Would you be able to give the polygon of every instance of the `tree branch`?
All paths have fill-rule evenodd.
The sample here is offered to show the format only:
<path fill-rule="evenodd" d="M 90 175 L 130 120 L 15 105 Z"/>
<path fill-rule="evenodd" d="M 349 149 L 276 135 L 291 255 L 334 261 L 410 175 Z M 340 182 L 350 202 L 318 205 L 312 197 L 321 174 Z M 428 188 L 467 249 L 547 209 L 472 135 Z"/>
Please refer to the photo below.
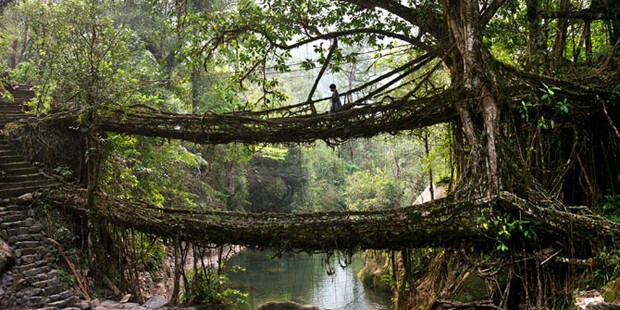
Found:
<path fill-rule="evenodd" d="M 316 109 L 313 103 L 312 102 L 312 98 L 323 75 L 329 65 L 334 52 L 337 48 L 338 46 L 338 42 L 337 38 L 334 38 L 334 40 L 331 46 L 327 56 L 323 65 L 315 80 L 315 82 L 312 87 L 311 90 L 308 95 L 307 101 L 308 103 L 309 101 L 312 112 L 312 114 L 316 114 Z"/>
<path fill-rule="evenodd" d="M 356 34 L 377 34 L 407 42 L 411 44 L 418 45 L 419 43 L 416 39 L 404 35 L 391 32 L 383 30 L 371 28 L 363 28 L 359 29 L 355 29 L 331 32 L 313 37 L 308 38 L 289 45 L 283 44 L 278 43 L 266 33 L 259 30 L 252 30 L 265 36 L 270 43 L 276 47 L 285 50 L 289 50 L 294 49 L 299 47 L 319 40 L 323 40 L 334 39 L 339 37 L 348 36 Z"/>
<path fill-rule="evenodd" d="M 403 5 L 398 2 L 391 0 L 340 0 L 338 1 L 349 3 L 361 7 L 369 9 L 379 8 L 384 10 L 399 17 L 415 26 L 419 27 L 421 32 L 427 32 L 436 38 L 442 38 L 447 36 L 447 30 L 444 21 L 432 13 L 433 11 L 429 4 L 428 10 L 422 12 L 424 7 L 413 8 Z"/>
<path fill-rule="evenodd" d="M 506 1 L 507 0 L 495 0 L 482 12 L 480 20 L 481 26 L 481 28 L 488 24 L 488 23 Z"/>
<path fill-rule="evenodd" d="M 596 11 L 589 9 L 574 11 L 540 11 L 539 13 L 540 17 L 548 19 L 554 19 L 563 18 L 572 19 L 595 20 L 609 20 L 616 19 L 620 18 L 620 12 L 608 11 Z"/>

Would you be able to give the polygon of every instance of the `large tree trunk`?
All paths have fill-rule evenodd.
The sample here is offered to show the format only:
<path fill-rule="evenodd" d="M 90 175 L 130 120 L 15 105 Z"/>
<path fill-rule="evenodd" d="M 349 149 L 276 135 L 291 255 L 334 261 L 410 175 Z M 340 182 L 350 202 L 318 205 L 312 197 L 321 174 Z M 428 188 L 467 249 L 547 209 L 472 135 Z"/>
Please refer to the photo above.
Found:
<path fill-rule="evenodd" d="M 528 37 L 528 58 L 526 68 L 534 72 L 538 72 L 543 62 L 541 55 L 541 52 L 545 50 L 544 41 L 541 32 L 541 27 L 538 15 L 539 5 L 539 0 L 526 0 L 527 10 L 527 15 L 526 13 L 529 34 Z"/>
<path fill-rule="evenodd" d="M 456 54 L 450 62 L 453 84 L 461 85 L 464 89 L 464 97 L 455 104 L 470 150 L 472 167 L 464 181 L 482 179 L 485 186 L 478 186 L 474 188 L 484 188 L 488 189 L 486 194 L 496 193 L 499 188 L 500 183 L 499 179 L 497 150 L 498 124 L 499 113 L 494 74 L 490 63 L 492 59 L 488 51 L 482 42 L 479 7 L 478 2 L 473 0 L 462 1 L 452 0 L 444 0 L 445 17 L 450 35 L 456 46 Z"/>
<path fill-rule="evenodd" d="M 557 26 L 558 30 L 556 36 L 553 48 L 553 57 L 557 65 L 562 62 L 567 39 L 567 29 L 569 24 L 568 19 L 564 18 L 559 18 L 557 22 Z M 560 7 L 560 11 L 565 12 L 569 11 L 571 6 L 570 0 L 561 0 Z"/>

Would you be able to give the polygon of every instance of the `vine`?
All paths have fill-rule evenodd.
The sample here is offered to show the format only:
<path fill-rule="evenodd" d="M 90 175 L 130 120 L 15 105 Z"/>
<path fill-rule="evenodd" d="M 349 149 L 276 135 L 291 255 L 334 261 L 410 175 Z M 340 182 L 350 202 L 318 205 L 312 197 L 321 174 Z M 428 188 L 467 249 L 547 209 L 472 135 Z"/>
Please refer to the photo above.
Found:
<path fill-rule="evenodd" d="M 504 252 L 508 251 L 510 249 L 509 245 L 514 238 L 521 237 L 530 240 L 537 240 L 538 236 L 532 224 L 532 221 L 515 217 L 509 213 L 505 212 L 500 215 L 494 215 L 489 208 L 483 208 L 479 216 L 476 220 L 476 223 L 482 227 L 485 231 L 489 231 L 491 234 L 496 236 L 496 250 Z"/>

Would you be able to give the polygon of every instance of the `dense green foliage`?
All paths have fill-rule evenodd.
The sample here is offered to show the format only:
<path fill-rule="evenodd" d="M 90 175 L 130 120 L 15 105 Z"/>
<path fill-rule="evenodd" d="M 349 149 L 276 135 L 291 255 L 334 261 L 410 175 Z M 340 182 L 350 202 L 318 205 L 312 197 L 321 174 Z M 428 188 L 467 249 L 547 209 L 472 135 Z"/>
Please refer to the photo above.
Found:
<path fill-rule="evenodd" d="M 204 310 L 213 309 L 239 309 L 247 306 L 246 295 L 236 290 L 226 287 L 227 280 L 225 276 L 216 274 L 210 270 L 204 271 L 196 270 L 188 275 L 188 279 L 190 288 L 185 298 L 185 302 L 199 305 L 195 308 Z"/>

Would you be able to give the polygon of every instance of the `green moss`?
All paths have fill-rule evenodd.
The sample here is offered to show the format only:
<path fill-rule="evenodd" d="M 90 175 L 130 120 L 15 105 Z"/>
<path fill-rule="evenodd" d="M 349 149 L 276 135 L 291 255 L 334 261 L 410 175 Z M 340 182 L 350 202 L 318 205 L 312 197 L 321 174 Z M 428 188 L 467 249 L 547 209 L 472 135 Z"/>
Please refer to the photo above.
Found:
<path fill-rule="evenodd" d="M 392 289 L 391 276 L 388 263 L 387 254 L 373 251 L 368 251 L 364 254 L 365 262 L 363 267 L 357 275 L 365 286 L 380 291 L 389 293 Z"/>
<path fill-rule="evenodd" d="M 606 288 L 603 293 L 603 298 L 604 298 L 606 302 L 615 302 L 620 300 L 620 278 L 615 278 L 617 279 L 613 280 L 607 284 Z"/>

